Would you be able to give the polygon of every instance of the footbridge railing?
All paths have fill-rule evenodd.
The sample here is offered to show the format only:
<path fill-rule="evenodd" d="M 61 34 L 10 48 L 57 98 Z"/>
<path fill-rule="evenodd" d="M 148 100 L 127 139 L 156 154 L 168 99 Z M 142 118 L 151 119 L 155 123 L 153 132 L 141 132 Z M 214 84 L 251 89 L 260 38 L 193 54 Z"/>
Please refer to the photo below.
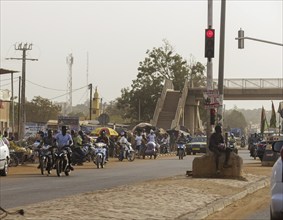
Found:
<path fill-rule="evenodd" d="M 223 84 L 225 88 L 232 88 L 247 89 L 256 88 L 254 89 L 263 88 L 282 88 L 283 90 L 283 78 L 256 78 L 244 79 L 233 78 L 229 79 L 224 79 Z M 215 79 L 213 80 L 215 84 L 218 84 L 218 79 Z"/>

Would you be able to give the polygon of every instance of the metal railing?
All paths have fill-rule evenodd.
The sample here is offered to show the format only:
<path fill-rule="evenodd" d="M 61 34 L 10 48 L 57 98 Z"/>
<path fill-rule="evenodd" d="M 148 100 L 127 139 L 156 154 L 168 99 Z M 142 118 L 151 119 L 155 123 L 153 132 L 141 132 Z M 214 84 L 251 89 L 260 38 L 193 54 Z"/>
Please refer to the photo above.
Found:
<path fill-rule="evenodd" d="M 230 79 L 224 79 L 224 80 L 223 84 L 225 88 L 230 88 L 247 89 L 256 88 L 254 89 L 262 88 L 266 89 L 267 88 L 282 88 L 283 90 L 283 78 L 261 78 L 255 79 L 257 78 L 244 79 L 232 78 Z M 218 79 L 214 79 L 213 82 L 217 84 L 218 83 Z"/>

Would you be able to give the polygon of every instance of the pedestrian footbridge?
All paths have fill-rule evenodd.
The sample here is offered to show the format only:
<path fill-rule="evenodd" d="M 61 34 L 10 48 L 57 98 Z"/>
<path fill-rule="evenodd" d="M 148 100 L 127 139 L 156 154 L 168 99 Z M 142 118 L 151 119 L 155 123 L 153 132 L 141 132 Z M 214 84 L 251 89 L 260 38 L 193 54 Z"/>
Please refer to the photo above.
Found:
<path fill-rule="evenodd" d="M 203 94 L 208 89 L 205 87 L 194 87 L 190 86 L 188 81 L 186 82 L 182 92 L 174 90 L 172 81 L 166 80 L 161 96 L 158 101 L 156 107 L 153 118 L 151 122 L 154 126 L 166 129 L 170 129 L 179 128 L 181 124 L 190 129 L 192 133 L 200 129 L 201 125 L 199 114 L 199 103 L 204 100 Z M 223 85 L 224 87 L 224 91 L 223 100 L 283 100 L 283 78 L 262 78 L 260 79 L 224 79 Z M 218 79 L 213 80 L 213 87 L 217 89 Z"/>

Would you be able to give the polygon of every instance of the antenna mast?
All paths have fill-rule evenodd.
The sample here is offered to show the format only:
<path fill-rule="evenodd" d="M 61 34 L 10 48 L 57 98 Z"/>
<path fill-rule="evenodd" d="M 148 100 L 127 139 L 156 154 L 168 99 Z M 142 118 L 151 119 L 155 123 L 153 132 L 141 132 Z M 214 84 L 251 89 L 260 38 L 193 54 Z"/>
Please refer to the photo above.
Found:
<path fill-rule="evenodd" d="M 67 90 L 67 100 L 66 113 L 70 113 L 72 110 L 72 72 L 73 58 L 72 54 L 68 54 L 70 55 L 66 58 L 66 62 L 68 66 L 68 73 Z"/>

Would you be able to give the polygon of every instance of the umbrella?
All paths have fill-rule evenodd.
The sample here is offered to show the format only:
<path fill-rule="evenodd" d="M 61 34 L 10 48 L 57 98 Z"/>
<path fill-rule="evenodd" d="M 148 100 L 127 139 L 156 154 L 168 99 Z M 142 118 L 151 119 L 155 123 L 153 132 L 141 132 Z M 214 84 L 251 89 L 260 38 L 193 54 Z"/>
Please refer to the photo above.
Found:
<path fill-rule="evenodd" d="M 105 131 L 108 136 L 116 136 L 120 135 L 113 129 L 108 127 L 99 127 L 97 128 L 90 133 L 93 135 L 95 135 L 99 136 L 101 132 L 101 131 Z"/>
<path fill-rule="evenodd" d="M 148 130 L 155 128 L 152 124 L 144 122 L 142 122 L 138 124 L 132 129 L 132 133 L 133 132 L 138 129 L 144 129 L 148 132 L 150 131 Z"/>

